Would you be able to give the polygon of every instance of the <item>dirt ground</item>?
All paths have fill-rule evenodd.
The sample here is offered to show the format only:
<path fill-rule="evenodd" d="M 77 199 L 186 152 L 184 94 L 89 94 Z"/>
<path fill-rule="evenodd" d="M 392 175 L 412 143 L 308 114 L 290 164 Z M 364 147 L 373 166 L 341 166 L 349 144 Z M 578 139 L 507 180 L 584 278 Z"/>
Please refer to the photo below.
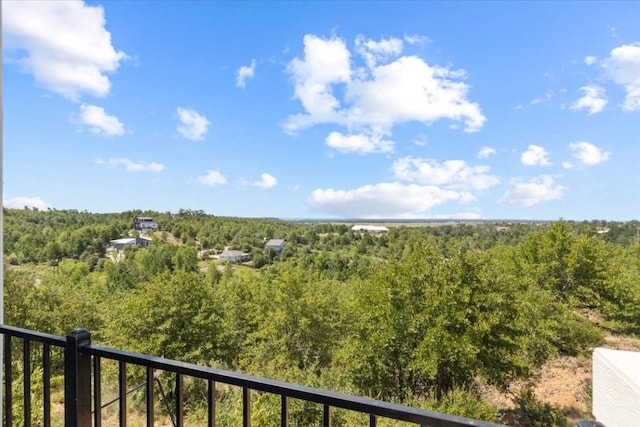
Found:
<path fill-rule="evenodd" d="M 549 361 L 537 371 L 530 382 L 538 399 L 543 401 L 569 410 L 570 416 L 573 420 L 588 419 L 593 419 L 591 412 L 591 388 L 592 370 L 591 357 L 587 355 L 578 357 L 560 356 Z M 528 383 L 517 383 L 512 386 L 509 392 L 503 392 L 495 388 L 488 388 L 483 391 L 485 398 L 500 408 L 511 409 L 513 405 L 510 394 L 516 392 Z M 607 335 L 601 347 L 621 350 L 640 351 L 640 339 L 610 335 Z"/>

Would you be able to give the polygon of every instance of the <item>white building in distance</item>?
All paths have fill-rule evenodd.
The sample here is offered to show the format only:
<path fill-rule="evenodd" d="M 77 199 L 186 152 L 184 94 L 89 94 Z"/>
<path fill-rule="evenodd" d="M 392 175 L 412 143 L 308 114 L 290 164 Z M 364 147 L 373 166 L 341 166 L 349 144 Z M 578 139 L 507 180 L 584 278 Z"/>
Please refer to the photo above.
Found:
<path fill-rule="evenodd" d="M 389 229 L 385 226 L 365 225 L 355 225 L 350 229 L 354 232 L 364 233 L 368 233 L 378 235 L 383 235 L 388 233 Z"/>

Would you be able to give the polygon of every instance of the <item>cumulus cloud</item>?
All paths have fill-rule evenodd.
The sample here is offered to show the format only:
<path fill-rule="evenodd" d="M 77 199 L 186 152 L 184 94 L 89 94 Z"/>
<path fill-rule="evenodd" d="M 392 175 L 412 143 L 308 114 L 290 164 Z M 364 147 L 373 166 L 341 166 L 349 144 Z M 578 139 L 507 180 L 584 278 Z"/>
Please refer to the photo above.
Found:
<path fill-rule="evenodd" d="M 226 177 L 223 174 L 216 170 L 207 170 L 206 174 L 198 177 L 197 181 L 203 185 L 208 186 L 223 185 L 227 183 Z"/>
<path fill-rule="evenodd" d="M 487 146 L 483 146 L 480 150 L 477 155 L 478 158 L 482 159 L 487 158 L 492 155 L 496 153 L 496 150 L 492 148 Z"/>
<path fill-rule="evenodd" d="M 244 88 L 246 83 L 247 79 L 253 78 L 255 70 L 256 62 L 253 58 L 250 66 L 241 66 L 238 70 L 236 76 L 236 83 L 237 87 Z"/>
<path fill-rule="evenodd" d="M 95 134 L 106 136 L 120 136 L 124 134 L 124 126 L 116 116 L 107 114 L 103 108 L 94 105 L 82 104 L 79 113 L 73 117 L 73 121 L 86 126 Z"/>
<path fill-rule="evenodd" d="M 616 83 L 621 85 L 625 88 L 626 94 L 623 104 L 623 109 L 629 111 L 635 111 L 640 110 L 640 43 L 630 44 L 622 45 L 613 49 L 610 53 L 609 57 L 604 61 L 603 65 L 609 77 Z"/>
<path fill-rule="evenodd" d="M 486 166 L 471 166 L 462 160 L 450 160 L 440 163 L 432 159 L 416 158 L 410 156 L 398 159 L 392 166 L 395 178 L 402 180 L 422 184 L 444 186 L 451 189 L 460 188 L 464 189 L 483 190 L 490 188 L 500 183 L 498 178 L 488 173 L 490 168 Z"/>
<path fill-rule="evenodd" d="M 583 96 L 571 105 L 570 109 L 577 110 L 588 109 L 588 115 L 592 115 L 601 112 L 607 104 L 607 101 L 605 93 L 605 89 L 599 86 L 594 85 L 590 86 L 584 86 L 579 89 L 583 94 Z"/>
<path fill-rule="evenodd" d="M 6 200 L 3 201 L 3 206 L 7 208 L 18 209 L 22 209 L 25 207 L 32 208 L 36 208 L 39 210 L 45 210 L 51 207 L 51 205 L 40 198 L 42 197 L 17 197 Z"/>
<path fill-rule="evenodd" d="M 467 192 L 448 190 L 442 189 L 436 186 L 423 186 L 415 184 L 394 183 L 381 183 L 373 185 L 367 185 L 351 190 L 317 189 L 312 192 L 308 199 L 309 206 L 317 212 L 349 218 L 392 218 L 416 216 L 436 206 L 450 201 L 469 202 L 474 200 L 474 196 Z"/>
<path fill-rule="evenodd" d="M 343 153 L 356 153 L 361 154 L 393 152 L 394 141 L 384 140 L 382 136 L 375 136 L 362 134 L 344 135 L 338 132 L 331 132 L 327 137 L 325 141 L 326 145 Z"/>
<path fill-rule="evenodd" d="M 203 140 L 208 129 L 210 123 L 208 119 L 194 110 L 178 107 L 177 112 L 179 123 L 177 129 L 180 134 L 185 138 L 191 140 Z"/>
<path fill-rule="evenodd" d="M 351 77 L 350 53 L 344 41 L 335 37 L 327 40 L 309 34 L 304 37 L 304 59 L 294 58 L 288 66 L 288 71 L 292 76 L 295 88 L 294 97 L 300 100 L 307 114 L 298 114 L 290 117 L 285 125 L 285 130 L 290 133 L 295 133 L 302 129 L 319 123 L 341 121 L 336 109 L 340 106 L 333 94 L 333 85 L 339 83 L 347 83 Z"/>
<path fill-rule="evenodd" d="M 374 69 L 378 62 L 387 60 L 396 57 L 402 53 L 403 49 L 403 40 L 393 37 L 387 38 L 383 38 L 379 41 L 370 40 L 361 35 L 358 35 L 355 41 L 356 50 L 363 58 L 370 69 Z"/>
<path fill-rule="evenodd" d="M 529 145 L 527 150 L 521 154 L 521 164 L 528 166 L 548 166 L 551 164 L 549 160 L 549 155 L 547 151 L 542 146 L 534 145 Z"/>
<path fill-rule="evenodd" d="M 397 38 L 383 38 L 377 41 L 358 36 L 355 43 L 356 58 L 353 57 L 344 40 L 336 37 L 326 39 L 311 34 L 304 36 L 304 55 L 291 61 L 288 67 L 294 86 L 294 97 L 301 102 L 304 112 L 289 116 L 284 124 L 284 129 L 287 133 L 294 134 L 318 124 L 330 124 L 346 128 L 348 135 L 373 136 L 379 140 L 391 137 L 394 125 L 414 121 L 428 125 L 442 119 L 463 123 L 466 131 L 471 132 L 479 130 L 486 120 L 478 104 L 467 100 L 469 85 L 464 82 L 466 72 L 436 65 L 431 65 L 418 56 L 402 56 L 404 41 Z M 367 67 L 358 67 L 355 60 L 361 57 Z M 345 142 L 344 136 L 340 140 L 335 136 L 325 141 Z M 386 149 L 368 152 L 386 152 Z M 362 152 L 355 150 L 346 152 Z"/>
<path fill-rule="evenodd" d="M 559 199 L 561 198 L 566 187 L 560 185 L 556 185 L 552 177 L 547 174 L 532 178 L 525 182 L 516 179 L 511 182 L 511 186 L 499 201 L 502 204 L 511 204 L 522 205 L 528 207 L 542 202 Z"/>
<path fill-rule="evenodd" d="M 26 72 L 32 74 L 38 84 L 75 102 L 83 94 L 101 97 L 109 93 L 111 84 L 107 74 L 117 71 L 120 63 L 128 57 L 124 52 L 117 51 L 112 44 L 110 33 L 105 28 L 104 9 L 100 6 L 90 6 L 81 1 L 11 1 L 3 3 L 3 32 L 5 36 L 5 47 L 9 53 L 7 63 L 16 63 Z"/>
<path fill-rule="evenodd" d="M 263 173 L 260 180 L 254 182 L 253 185 L 264 189 L 269 189 L 275 187 L 277 184 L 277 179 L 273 176 L 267 173 Z"/>
<path fill-rule="evenodd" d="M 111 158 L 107 159 L 97 158 L 94 160 L 96 164 L 108 166 L 110 168 L 124 167 L 127 172 L 151 172 L 158 173 L 164 171 L 164 165 L 156 162 L 150 162 L 140 161 L 136 162 L 126 158 Z"/>
<path fill-rule="evenodd" d="M 605 161 L 610 157 L 611 153 L 607 152 L 596 146 L 588 142 L 582 141 L 582 142 L 569 143 L 569 149 L 571 150 L 573 157 L 577 159 L 582 164 L 588 166 L 596 165 Z"/>

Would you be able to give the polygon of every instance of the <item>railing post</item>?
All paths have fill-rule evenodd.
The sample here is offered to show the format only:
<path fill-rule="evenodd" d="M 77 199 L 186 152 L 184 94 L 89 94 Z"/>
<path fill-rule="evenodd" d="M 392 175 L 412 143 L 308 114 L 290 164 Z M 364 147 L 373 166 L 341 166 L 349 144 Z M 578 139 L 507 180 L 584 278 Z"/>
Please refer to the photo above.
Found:
<path fill-rule="evenodd" d="M 66 344 L 64 353 L 65 359 L 65 398 L 64 402 L 65 408 L 65 427 L 83 427 L 91 425 L 91 355 L 80 353 L 80 347 L 91 343 L 91 336 L 89 332 L 85 330 L 79 329 L 68 334 L 66 338 Z"/>

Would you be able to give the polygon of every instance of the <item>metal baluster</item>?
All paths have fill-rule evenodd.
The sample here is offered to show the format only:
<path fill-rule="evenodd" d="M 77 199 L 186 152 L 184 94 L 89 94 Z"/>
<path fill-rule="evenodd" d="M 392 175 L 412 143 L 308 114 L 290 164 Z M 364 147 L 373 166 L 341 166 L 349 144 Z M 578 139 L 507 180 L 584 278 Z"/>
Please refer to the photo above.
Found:
<path fill-rule="evenodd" d="M 289 427 L 289 421 L 288 417 L 289 413 L 289 406 L 288 397 L 284 395 L 281 395 L 281 427 Z"/>
<path fill-rule="evenodd" d="M 176 427 L 184 427 L 184 416 L 183 393 L 183 377 L 180 373 L 176 373 Z"/>
<path fill-rule="evenodd" d="M 23 418 L 23 423 L 24 427 L 31 427 L 31 368 L 30 341 L 24 338 L 23 343 Z"/>
<path fill-rule="evenodd" d="M 250 392 L 250 388 L 243 387 L 243 427 L 250 427 L 251 423 Z"/>
<path fill-rule="evenodd" d="M 330 405 L 324 404 L 323 411 L 323 427 L 331 427 L 330 409 Z"/>
<path fill-rule="evenodd" d="M 127 423 L 127 407 L 126 370 L 126 363 L 120 360 L 119 365 L 119 423 L 120 427 L 126 427 Z"/>
<path fill-rule="evenodd" d="M 93 393 L 94 423 L 94 427 L 101 427 L 102 392 L 101 391 L 101 360 L 99 356 L 94 356 L 93 361 L 93 378 L 94 382 Z"/>
<path fill-rule="evenodd" d="M 154 372 L 153 368 L 147 367 L 146 372 L 146 399 L 147 421 L 147 427 L 153 427 L 154 423 Z"/>
<path fill-rule="evenodd" d="M 215 382 L 211 380 L 208 380 L 208 427 L 215 427 L 215 416 L 216 410 L 215 405 L 216 407 L 215 397 L 216 393 L 215 388 Z"/>
<path fill-rule="evenodd" d="M 43 417 L 44 427 L 51 427 L 51 352 L 50 345 L 45 343 L 43 346 L 43 353 L 42 357 L 43 363 Z"/>

